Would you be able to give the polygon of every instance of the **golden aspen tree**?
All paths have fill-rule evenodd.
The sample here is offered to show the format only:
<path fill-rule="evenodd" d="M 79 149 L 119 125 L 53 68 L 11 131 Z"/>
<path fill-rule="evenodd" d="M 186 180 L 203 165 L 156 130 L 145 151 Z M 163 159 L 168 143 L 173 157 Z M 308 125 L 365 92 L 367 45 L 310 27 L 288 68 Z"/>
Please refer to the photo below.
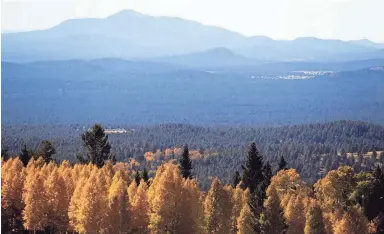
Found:
<path fill-rule="evenodd" d="M 83 193 L 84 187 L 87 181 L 87 178 L 81 178 L 78 178 L 78 180 L 76 184 L 75 183 L 75 188 L 72 196 L 70 200 L 70 203 L 68 211 L 69 223 L 69 230 L 73 231 L 79 229 L 83 218 L 82 214 L 80 212 L 80 207 L 83 201 Z M 75 166 L 73 170 L 74 171 L 81 168 Z"/>
<path fill-rule="evenodd" d="M 288 225 L 287 234 L 299 234 L 304 233 L 305 221 L 305 209 L 303 201 L 304 201 L 304 197 L 303 197 L 299 195 L 292 195 L 285 209 L 284 213 L 284 217 L 287 225 Z"/>
<path fill-rule="evenodd" d="M 22 197 L 23 185 L 24 187 L 25 174 L 24 167 L 21 161 L 17 158 L 11 158 L 2 165 L 2 169 L 1 176 L 2 177 L 1 200 L 2 208 L 7 209 L 12 209 L 21 210 L 23 207 Z"/>
<path fill-rule="evenodd" d="M 7 222 L 11 229 L 16 229 L 20 227 L 22 222 L 21 217 L 21 213 L 24 206 L 22 199 L 22 194 L 25 178 L 25 169 L 22 162 L 17 158 L 11 158 L 2 164 L 1 177 L 1 184 L 2 182 L 1 191 L 1 199 L 2 215 L 2 219 L 6 219 L 3 221 Z M 6 225 L 4 222 L 2 225 Z"/>
<path fill-rule="evenodd" d="M 279 171 L 276 175 L 272 177 L 270 186 L 274 187 L 277 192 L 278 195 L 280 200 L 282 201 L 284 195 L 289 195 L 296 194 L 294 195 L 302 194 L 303 196 L 307 196 L 312 193 L 312 191 L 310 187 L 302 180 L 300 176 L 295 169 L 290 169 L 286 170 L 283 170 Z M 285 208 L 289 200 L 285 200 L 285 203 L 282 203 L 283 208 Z"/>
<path fill-rule="evenodd" d="M 118 171 L 113 177 L 108 193 L 108 222 L 109 226 L 108 233 L 121 233 L 125 232 L 128 228 L 128 219 L 127 221 L 128 214 L 128 210 L 127 206 L 128 204 L 127 186 L 126 182 L 123 178 L 122 172 Z"/>
<path fill-rule="evenodd" d="M 322 207 L 325 212 L 338 213 L 338 215 L 341 215 L 342 208 L 346 206 L 348 197 L 352 193 L 354 189 L 356 184 L 354 180 L 354 172 L 352 168 L 347 166 L 343 166 L 334 171 L 330 171 L 323 179 L 321 179 L 314 185 L 315 195 Z"/>
<path fill-rule="evenodd" d="M 106 232 L 108 227 L 107 213 L 108 206 L 107 191 L 105 187 L 106 180 L 105 182 L 104 174 L 98 169 L 93 169 L 90 176 L 87 180 L 86 178 L 83 186 L 82 182 L 77 185 L 70 205 L 69 214 L 70 222 L 74 230 L 81 233 L 100 233 Z"/>
<path fill-rule="evenodd" d="M 127 190 L 129 202 L 132 203 L 135 199 L 138 187 L 136 182 L 134 181 L 132 181 L 129 186 Z"/>
<path fill-rule="evenodd" d="M 368 222 L 362 211 L 360 207 L 356 206 L 352 207 L 349 207 L 347 211 L 344 214 L 341 220 L 337 222 L 334 226 L 334 234 L 368 234 L 369 227 Z"/>
<path fill-rule="evenodd" d="M 46 202 L 47 221 L 48 225 L 53 231 L 58 232 L 63 232 L 67 230 L 68 222 L 68 209 L 69 205 L 67 196 L 66 185 L 64 180 L 60 174 L 58 168 L 54 168 L 52 172 L 49 175 L 47 179 L 44 183 L 45 194 L 48 200 Z"/>
<path fill-rule="evenodd" d="M 279 197 L 275 187 L 271 185 L 268 187 L 267 192 L 267 198 L 264 203 L 264 210 L 261 216 L 260 224 L 262 225 L 263 233 L 267 234 L 271 234 L 284 233 L 286 226 L 283 216 L 283 211 L 281 206 Z"/>
<path fill-rule="evenodd" d="M 239 234 L 244 234 L 253 233 L 255 228 L 255 225 L 257 225 L 257 220 L 250 208 L 249 203 L 251 197 L 249 189 L 247 189 L 244 193 L 243 195 L 242 204 L 241 208 L 240 213 L 237 219 L 237 226 L 236 233 Z M 239 184 L 237 187 L 241 188 L 240 187 Z"/>
<path fill-rule="evenodd" d="M 44 186 L 44 179 L 38 167 L 30 167 L 27 173 L 26 178 L 23 189 L 23 199 L 25 206 L 23 212 L 24 227 L 28 230 L 43 230 L 47 226 L 47 222 L 46 203 L 47 199 L 45 195 Z"/>
<path fill-rule="evenodd" d="M 29 161 L 26 168 L 27 170 L 27 171 L 32 168 L 35 168 L 36 166 L 36 160 L 32 157 Z"/>
<path fill-rule="evenodd" d="M 105 186 L 107 187 L 107 191 L 111 185 L 114 174 L 113 166 L 111 161 L 108 160 L 104 165 L 101 170 L 104 174 L 104 179 L 105 177 L 106 182 Z"/>
<path fill-rule="evenodd" d="M 180 174 L 180 170 L 177 165 L 171 163 L 167 163 L 163 165 L 163 170 L 160 166 L 160 174 L 156 173 L 155 179 L 151 185 L 148 192 L 150 204 L 150 223 L 149 228 L 152 233 L 175 233 L 179 226 L 182 215 L 182 206 L 180 202 L 181 198 L 182 188 L 182 182 L 183 180 Z"/>
<path fill-rule="evenodd" d="M 231 215 L 232 208 L 230 205 L 230 197 L 228 193 L 224 189 L 222 184 L 220 180 L 216 177 L 213 181 L 210 189 L 204 203 L 205 232 L 208 233 L 226 233 L 230 230 L 231 224 Z"/>
<path fill-rule="evenodd" d="M 315 202 L 309 207 L 309 208 L 306 214 L 305 226 L 304 230 L 304 234 L 325 234 L 328 232 L 326 232 L 324 223 L 323 218 L 322 211 L 319 205 Z"/>
<path fill-rule="evenodd" d="M 231 229 L 233 233 L 236 233 L 237 231 L 237 221 L 239 217 L 245 201 L 243 201 L 244 194 L 243 190 L 240 185 L 240 182 L 233 191 L 232 200 L 232 204 L 233 206 L 231 216 L 231 221 L 232 225 Z"/>
<path fill-rule="evenodd" d="M 46 164 L 43 158 L 41 157 L 39 157 L 35 162 L 36 167 L 43 167 L 45 164 L 46 166 Z"/>
<path fill-rule="evenodd" d="M 131 216 L 130 222 L 131 230 L 135 233 L 148 233 L 149 217 L 149 203 L 147 193 L 148 185 L 142 179 L 138 187 L 137 186 L 135 181 L 132 182 L 128 190 L 130 201 L 131 213 L 130 218 Z M 134 193 L 134 195 L 130 195 Z"/>
<path fill-rule="evenodd" d="M 197 181 L 194 179 L 184 179 L 183 184 L 181 198 L 182 205 L 180 209 L 182 211 L 180 223 L 178 227 L 177 233 L 194 234 L 198 232 L 199 226 L 198 222 L 200 211 L 200 193 Z"/>

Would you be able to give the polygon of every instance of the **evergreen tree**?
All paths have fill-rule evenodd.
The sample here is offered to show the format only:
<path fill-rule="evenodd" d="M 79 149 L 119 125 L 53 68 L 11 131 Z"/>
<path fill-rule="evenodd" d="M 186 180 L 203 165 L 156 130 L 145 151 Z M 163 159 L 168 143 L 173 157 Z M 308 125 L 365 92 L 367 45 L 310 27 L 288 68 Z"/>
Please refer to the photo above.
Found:
<path fill-rule="evenodd" d="M 23 164 L 25 168 L 28 164 L 28 163 L 32 156 L 29 152 L 26 145 L 24 145 L 24 147 L 22 149 L 20 155 L 19 153 L 19 158 L 22 163 L 23 163 Z"/>
<path fill-rule="evenodd" d="M 143 179 L 146 184 L 147 182 L 148 187 L 149 185 L 149 176 L 146 168 L 144 167 L 141 177 L 141 179 Z"/>
<path fill-rule="evenodd" d="M 192 162 L 190 158 L 188 146 L 186 145 L 185 144 L 184 150 L 181 157 L 180 162 L 179 160 L 180 165 L 180 169 L 183 177 L 187 179 L 192 177 L 191 169 L 192 171 Z"/>
<path fill-rule="evenodd" d="M 238 187 L 237 186 L 241 181 L 240 173 L 237 171 L 236 171 L 232 178 L 232 187 L 234 188 Z"/>
<path fill-rule="evenodd" d="M 306 214 L 305 223 L 304 234 L 324 234 L 326 233 L 324 224 L 323 219 L 322 211 L 319 205 L 315 204 L 309 208 Z"/>
<path fill-rule="evenodd" d="M 244 187 L 249 189 L 251 194 L 251 198 L 250 198 L 248 203 L 252 213 L 254 217 L 259 218 L 262 209 L 263 201 L 263 189 L 265 189 L 263 186 L 264 177 L 263 172 L 263 160 L 261 155 L 257 148 L 255 143 L 251 143 L 249 148 L 245 166 L 246 167 L 242 166 L 243 170 L 244 169 L 242 181 L 243 181 Z M 255 232 L 259 232 L 259 227 L 255 225 L 254 230 Z"/>
<path fill-rule="evenodd" d="M 282 156 L 281 156 L 278 166 L 278 171 L 287 169 L 287 165 L 288 163 L 286 162 L 284 157 Z"/>
<path fill-rule="evenodd" d="M 248 155 L 247 155 L 245 167 L 243 165 L 242 168 L 244 169 L 243 176 L 243 182 L 245 187 L 250 189 L 251 195 L 255 191 L 264 178 L 262 172 L 263 164 L 262 157 L 257 148 L 255 143 L 251 143 L 251 144 L 248 151 Z"/>
<path fill-rule="evenodd" d="M 371 160 L 374 162 L 378 161 L 377 160 L 377 154 L 376 150 L 374 150 L 372 151 Z"/>
<path fill-rule="evenodd" d="M 1 156 L 5 162 L 6 161 L 9 159 L 8 148 L 2 148 L 1 151 Z"/>
<path fill-rule="evenodd" d="M 263 175 L 263 180 L 257 190 L 257 196 L 259 205 L 262 205 L 264 201 L 267 197 L 266 196 L 266 191 L 271 182 L 271 179 L 273 175 L 271 166 L 268 161 L 263 167 L 262 171 Z"/>
<path fill-rule="evenodd" d="M 134 178 L 135 181 L 137 186 L 139 186 L 141 178 L 140 179 L 140 175 L 139 171 L 136 171 Z"/>
<path fill-rule="evenodd" d="M 384 163 L 384 150 L 380 153 L 379 157 L 379 161 L 382 163 Z"/>
<path fill-rule="evenodd" d="M 384 174 L 380 167 L 378 165 L 373 173 L 374 179 L 372 188 L 369 190 L 372 191 L 367 195 L 367 200 L 364 205 L 364 212 L 366 216 L 369 220 L 373 220 L 378 214 L 384 210 L 384 198 L 383 200 L 384 192 Z"/>
<path fill-rule="evenodd" d="M 55 148 L 54 147 L 51 143 L 50 141 L 44 140 L 40 145 L 38 151 L 38 156 L 44 158 L 42 159 L 46 162 L 44 163 L 49 163 L 52 159 L 53 161 L 52 157 L 56 152 Z"/>
<path fill-rule="evenodd" d="M 78 154 L 78 160 L 82 163 L 90 163 L 94 164 L 98 167 L 101 168 L 104 164 L 106 160 L 110 160 L 115 163 L 115 156 L 111 152 L 111 146 L 108 141 L 108 136 L 104 133 L 104 129 L 100 124 L 95 124 L 92 128 L 81 135 L 83 141 L 83 145 L 86 149 L 86 158 Z"/>

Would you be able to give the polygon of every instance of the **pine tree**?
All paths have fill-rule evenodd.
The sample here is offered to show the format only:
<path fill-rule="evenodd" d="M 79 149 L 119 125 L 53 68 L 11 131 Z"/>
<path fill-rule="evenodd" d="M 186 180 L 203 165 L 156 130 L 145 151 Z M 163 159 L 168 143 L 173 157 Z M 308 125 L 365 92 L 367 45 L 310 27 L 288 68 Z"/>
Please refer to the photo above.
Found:
<path fill-rule="evenodd" d="M 5 162 L 6 161 L 9 159 L 8 148 L 2 148 L 1 151 L 1 156 Z"/>
<path fill-rule="evenodd" d="M 306 214 L 305 223 L 304 233 L 307 234 L 326 234 L 325 227 L 324 225 L 322 211 L 320 207 L 316 202 L 315 204 L 311 206 L 308 210 Z"/>
<path fill-rule="evenodd" d="M 270 186 L 267 191 L 267 195 L 268 197 L 264 204 L 264 210 L 260 220 L 260 222 L 262 226 L 262 233 L 266 234 L 270 234 L 285 233 L 287 226 L 285 223 L 283 215 L 283 211 L 280 205 L 280 200 L 276 190 L 277 189 L 273 187 L 275 186 Z"/>
<path fill-rule="evenodd" d="M 56 152 L 55 148 L 54 147 L 50 141 L 44 140 L 40 145 L 38 151 L 38 156 L 44 158 L 42 159 L 46 162 L 44 163 L 49 163 L 52 159 L 53 161 L 52 157 Z"/>
<path fill-rule="evenodd" d="M 241 177 L 239 172 L 237 171 L 236 171 L 232 178 L 232 184 L 233 188 L 237 188 L 236 187 L 241 181 Z"/>
<path fill-rule="evenodd" d="M 377 217 L 384 209 L 384 201 L 383 197 L 384 191 L 384 174 L 382 170 L 378 165 L 373 172 L 373 176 L 374 180 L 373 181 L 372 186 L 369 190 L 369 193 L 365 195 L 365 201 L 364 199 L 363 205 L 364 213 L 368 219 L 370 221 Z M 384 233 L 384 222 L 382 218 L 377 227 L 377 233 Z"/>
<path fill-rule="evenodd" d="M 135 174 L 134 179 L 136 183 L 137 186 L 139 186 L 141 178 L 140 179 L 140 175 L 139 171 L 136 171 Z"/>
<path fill-rule="evenodd" d="M 111 154 L 111 146 L 108 141 L 108 136 L 104 133 L 104 129 L 100 124 L 95 124 L 92 128 L 81 135 L 83 141 L 83 145 L 86 149 L 86 158 L 78 154 L 78 160 L 82 163 L 91 163 L 95 165 L 100 168 L 105 164 L 105 161 L 110 160 L 113 162 L 116 160 L 113 154 Z"/>
<path fill-rule="evenodd" d="M 22 163 L 23 163 L 24 167 L 26 167 L 29 161 L 32 157 L 29 152 L 26 145 L 24 145 L 24 147 L 22 149 L 20 155 L 19 153 L 19 158 Z"/>
<path fill-rule="evenodd" d="M 192 176 L 191 169 L 192 171 L 192 162 L 190 158 L 188 146 L 186 145 L 185 144 L 184 150 L 182 154 L 181 158 L 179 162 L 180 164 L 180 168 L 183 178 L 191 178 Z"/>
<path fill-rule="evenodd" d="M 288 163 L 286 162 L 284 157 L 282 156 L 281 156 L 278 166 L 278 171 L 287 169 L 287 165 Z"/>
<path fill-rule="evenodd" d="M 273 175 L 272 173 L 272 169 L 268 161 L 263 167 L 262 170 L 263 180 L 259 186 L 256 191 L 256 196 L 258 200 L 258 205 L 261 206 L 266 198 L 266 191 L 271 182 L 271 179 Z"/>
<path fill-rule="evenodd" d="M 147 169 L 144 167 L 141 177 L 144 181 L 149 187 L 149 177 Z"/>
<path fill-rule="evenodd" d="M 251 194 L 255 191 L 264 178 L 263 177 L 262 171 L 263 165 L 262 157 L 257 148 L 255 143 L 251 143 L 246 160 L 246 166 L 242 166 L 244 170 L 243 175 L 243 180 L 242 178 L 245 187 L 250 189 Z"/>

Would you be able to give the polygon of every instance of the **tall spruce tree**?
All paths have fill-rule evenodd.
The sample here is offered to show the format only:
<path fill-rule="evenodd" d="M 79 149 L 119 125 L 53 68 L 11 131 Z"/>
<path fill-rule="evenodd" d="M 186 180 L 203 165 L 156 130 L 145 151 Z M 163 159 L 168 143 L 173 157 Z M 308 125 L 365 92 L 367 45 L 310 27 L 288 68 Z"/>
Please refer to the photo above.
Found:
<path fill-rule="evenodd" d="M 262 210 L 263 204 L 262 193 L 263 195 L 262 189 L 262 185 L 264 180 L 263 169 L 263 160 L 261 155 L 257 148 L 255 143 L 251 143 L 249 148 L 245 166 L 241 166 L 244 170 L 242 179 L 243 181 L 244 187 L 249 189 L 251 195 L 248 204 L 253 216 L 257 219 L 259 219 Z M 253 229 L 255 233 L 260 233 L 260 228 L 258 224 L 254 225 Z"/>
<path fill-rule="evenodd" d="M 251 143 L 251 144 L 248 151 L 248 155 L 247 155 L 245 167 L 243 165 L 242 168 L 244 169 L 243 176 L 243 182 L 245 187 L 250 189 L 251 194 L 253 194 L 256 189 L 257 189 L 259 185 L 263 180 L 264 179 L 262 171 L 263 165 L 262 157 L 260 153 L 256 147 L 256 143 Z"/>
<path fill-rule="evenodd" d="M 5 162 L 6 161 L 9 159 L 8 148 L 2 148 L 1 151 L 1 156 Z"/>
<path fill-rule="evenodd" d="M 94 164 L 99 168 L 103 167 L 106 160 L 110 160 L 114 163 L 116 161 L 115 157 L 111 152 L 111 146 L 108 141 L 108 136 L 105 134 L 104 129 L 100 124 L 95 124 L 92 128 L 81 135 L 83 141 L 83 145 L 86 149 L 86 155 L 85 159 L 82 155 L 78 155 L 78 160 L 82 163 L 90 163 Z"/>
<path fill-rule="evenodd" d="M 182 176 L 186 179 L 187 179 L 192 177 L 191 169 L 192 171 L 192 162 L 190 158 L 188 146 L 186 145 L 185 145 L 181 158 L 179 162 L 180 164 L 180 168 Z"/>
<path fill-rule="evenodd" d="M 382 170 L 379 166 L 377 166 L 373 173 L 374 179 L 373 185 L 363 207 L 365 215 L 368 219 L 368 220 L 372 220 L 377 217 L 380 213 L 384 211 L 384 174 Z M 384 222 L 382 221 L 378 224 L 377 230 L 384 230 Z M 384 232 L 377 232 L 380 233 L 384 233 Z M 384 220 L 384 218 L 381 219 Z"/>
<path fill-rule="evenodd" d="M 236 188 L 236 186 L 240 183 L 241 179 L 240 173 L 237 171 L 236 171 L 232 178 L 232 187 L 235 188 Z"/>
<path fill-rule="evenodd" d="M 257 190 L 257 195 L 259 207 L 260 205 L 261 207 L 264 201 L 267 197 L 266 195 L 266 191 L 269 185 L 270 185 L 271 179 L 273 175 L 271 166 L 268 161 L 263 167 L 262 171 L 263 175 L 263 180 L 261 184 L 259 186 Z"/>
<path fill-rule="evenodd" d="M 144 167 L 141 177 L 144 181 L 145 182 L 146 182 L 149 187 L 149 177 L 147 169 Z"/>
<path fill-rule="evenodd" d="M 22 149 L 20 155 L 19 153 L 19 158 L 22 163 L 23 163 L 24 167 L 26 167 L 28 163 L 32 156 L 29 152 L 29 150 L 28 150 L 26 145 L 24 145 L 24 147 Z"/>
<path fill-rule="evenodd" d="M 47 163 L 49 163 L 52 159 L 53 161 L 52 157 L 56 152 L 55 148 L 54 147 L 51 142 L 47 141 L 49 140 L 44 140 L 40 145 L 38 151 L 38 156 L 43 158 L 43 160 Z"/>
<path fill-rule="evenodd" d="M 287 165 L 288 163 L 286 162 L 284 157 L 282 156 L 281 155 L 280 161 L 278 165 L 278 171 L 282 170 L 286 170 L 287 169 Z"/>
<path fill-rule="evenodd" d="M 139 186 L 141 180 L 139 171 L 136 171 L 134 178 L 135 181 L 137 186 Z"/>

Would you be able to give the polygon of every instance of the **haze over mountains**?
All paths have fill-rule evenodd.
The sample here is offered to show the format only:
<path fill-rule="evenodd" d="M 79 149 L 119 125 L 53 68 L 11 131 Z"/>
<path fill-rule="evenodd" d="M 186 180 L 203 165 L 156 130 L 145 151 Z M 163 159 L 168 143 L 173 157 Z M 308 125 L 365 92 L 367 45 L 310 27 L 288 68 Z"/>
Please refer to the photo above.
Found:
<path fill-rule="evenodd" d="M 235 32 L 222 28 L 204 25 L 194 21 L 171 17 L 155 17 L 146 15 L 130 10 L 125 10 L 103 19 L 73 19 L 65 21 L 51 29 L 28 32 L 2 34 L 2 61 L 24 62 L 44 60 L 73 59 L 93 59 L 111 57 L 130 59 L 170 61 L 197 60 L 204 61 L 220 58 L 224 61 L 223 65 L 253 64 L 259 61 L 331 61 L 356 60 L 384 58 L 384 44 L 376 43 L 366 40 L 351 41 L 331 40 L 326 40 L 314 38 L 298 38 L 294 40 L 273 40 L 264 36 L 247 37 Z"/>

